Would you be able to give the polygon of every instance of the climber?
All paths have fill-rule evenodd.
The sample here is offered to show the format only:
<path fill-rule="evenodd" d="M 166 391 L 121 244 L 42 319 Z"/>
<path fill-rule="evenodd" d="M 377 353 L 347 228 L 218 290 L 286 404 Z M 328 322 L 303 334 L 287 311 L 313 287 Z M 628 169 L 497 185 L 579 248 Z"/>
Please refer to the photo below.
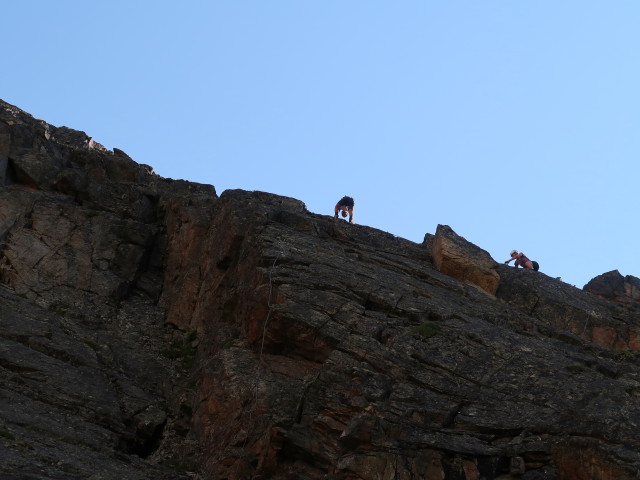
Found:
<path fill-rule="evenodd" d="M 334 211 L 334 218 L 337 219 L 340 211 L 343 217 L 349 216 L 349 223 L 353 224 L 354 198 L 347 196 L 343 196 L 335 206 Z"/>
<path fill-rule="evenodd" d="M 511 258 L 503 263 L 508 264 L 513 260 L 516 260 L 514 265 L 517 269 L 520 265 L 524 268 L 531 269 L 538 272 L 539 267 L 538 263 L 534 261 L 529 260 L 524 253 L 520 252 L 520 253 L 516 250 L 512 250 L 510 254 Z"/>

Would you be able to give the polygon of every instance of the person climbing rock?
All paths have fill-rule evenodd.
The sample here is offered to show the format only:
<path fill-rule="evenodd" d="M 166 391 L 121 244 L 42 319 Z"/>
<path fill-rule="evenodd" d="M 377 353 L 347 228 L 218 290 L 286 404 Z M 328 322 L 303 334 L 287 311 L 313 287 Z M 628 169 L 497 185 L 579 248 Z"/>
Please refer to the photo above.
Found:
<path fill-rule="evenodd" d="M 349 215 L 349 223 L 354 224 L 353 218 L 354 204 L 354 199 L 349 196 L 343 196 L 335 206 L 334 211 L 334 218 L 337 219 L 340 212 L 343 218 Z"/>
<path fill-rule="evenodd" d="M 512 250 L 510 254 L 511 258 L 503 263 L 508 264 L 513 260 L 515 260 L 514 266 L 517 268 L 521 266 L 524 268 L 531 269 L 535 271 L 538 271 L 539 266 L 537 262 L 531 260 L 523 253 L 516 250 Z"/>

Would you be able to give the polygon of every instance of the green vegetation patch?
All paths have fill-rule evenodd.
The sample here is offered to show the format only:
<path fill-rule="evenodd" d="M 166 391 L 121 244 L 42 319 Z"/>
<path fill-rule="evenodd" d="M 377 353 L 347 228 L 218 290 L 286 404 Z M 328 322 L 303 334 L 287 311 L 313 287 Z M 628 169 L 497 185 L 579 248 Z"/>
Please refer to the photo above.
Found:
<path fill-rule="evenodd" d="M 578 364 L 574 364 L 572 365 L 566 366 L 565 368 L 569 373 L 571 375 L 579 374 L 579 373 L 583 372 L 587 369 L 584 365 Z"/>
<path fill-rule="evenodd" d="M 419 325 L 412 328 L 412 333 L 416 334 L 420 336 L 425 339 L 430 338 L 442 332 L 442 328 L 439 324 L 429 321 L 425 321 Z"/>
<path fill-rule="evenodd" d="M 616 349 L 618 350 L 614 350 L 613 355 L 615 360 L 618 361 L 622 361 L 627 360 L 633 357 L 634 353 L 632 351 L 624 349 Z"/>
<path fill-rule="evenodd" d="M 57 315 L 62 317 L 66 316 L 67 313 L 71 307 L 69 304 L 63 303 L 54 303 L 56 304 L 52 304 L 48 307 L 49 311 Z"/>
<path fill-rule="evenodd" d="M 168 458 L 161 461 L 161 464 L 165 467 L 175 471 L 176 472 L 182 474 L 192 473 L 198 471 L 194 463 L 190 461 L 181 460 L 174 458 Z"/>
<path fill-rule="evenodd" d="M 224 349 L 228 349 L 231 348 L 237 344 L 238 343 L 238 339 L 233 338 L 228 340 L 222 345 L 223 350 Z"/>
<path fill-rule="evenodd" d="M 193 331 L 189 331 L 182 338 L 174 338 L 169 348 L 162 351 L 162 354 L 169 359 L 176 359 L 181 360 L 182 367 L 186 370 L 189 370 L 194 367 L 197 349 L 194 343 L 197 338 L 197 332 Z"/>

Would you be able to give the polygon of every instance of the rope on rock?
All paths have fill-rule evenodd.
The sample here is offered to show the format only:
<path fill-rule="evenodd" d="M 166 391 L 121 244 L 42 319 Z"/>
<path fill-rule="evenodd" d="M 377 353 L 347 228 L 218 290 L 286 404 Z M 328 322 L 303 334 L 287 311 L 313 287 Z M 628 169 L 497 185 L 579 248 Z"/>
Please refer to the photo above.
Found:
<path fill-rule="evenodd" d="M 280 250 L 274 259 L 268 274 L 269 282 L 269 290 L 267 300 L 267 305 L 268 309 L 265 318 L 262 329 L 261 340 L 261 344 L 258 358 L 259 358 L 260 363 L 264 364 L 263 355 L 266 334 L 268 322 L 270 318 L 273 306 L 272 299 L 274 287 L 273 284 L 273 273 L 276 267 L 277 262 L 281 256 L 285 255 L 284 248 L 280 245 Z M 258 371 L 256 376 L 255 387 L 254 409 L 257 407 L 259 398 L 259 383 L 261 375 L 260 374 L 261 370 L 258 365 Z"/>

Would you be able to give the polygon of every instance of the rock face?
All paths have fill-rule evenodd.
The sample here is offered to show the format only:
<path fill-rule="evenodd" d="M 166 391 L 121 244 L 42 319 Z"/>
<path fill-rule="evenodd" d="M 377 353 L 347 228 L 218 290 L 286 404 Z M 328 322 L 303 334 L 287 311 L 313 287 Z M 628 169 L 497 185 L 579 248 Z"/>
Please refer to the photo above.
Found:
<path fill-rule="evenodd" d="M 50 126 L 5 103 L 0 103 L 0 178 L 5 179 L 0 191 L 0 308 L 0 452 L 0 478 L 178 479 L 179 475 L 169 466 L 187 465 L 166 454 L 156 462 L 150 459 L 171 444 L 172 431 L 184 432 L 183 421 L 192 399 L 185 392 L 187 360 L 196 353 L 188 333 L 166 326 L 166 311 L 157 305 L 163 288 L 167 224 L 176 208 L 217 199 L 213 187 L 161 179 L 148 167 L 136 164 L 122 152 L 109 152 L 80 132 Z M 173 456 L 193 448 L 182 436 Z"/>
<path fill-rule="evenodd" d="M 66 479 L 353 479 L 548 480 L 637 479 L 640 471 L 640 368 L 637 305 L 599 297 L 537 272 L 496 264 L 486 253 L 442 225 L 420 245 L 362 225 L 351 225 L 309 212 L 301 201 L 262 192 L 227 191 L 218 196 L 212 187 L 160 178 L 119 151 L 109 152 L 81 132 L 52 127 L 7 104 L 0 104 L 0 160 L 6 157 L 5 184 L 0 193 L 0 478 Z"/>

